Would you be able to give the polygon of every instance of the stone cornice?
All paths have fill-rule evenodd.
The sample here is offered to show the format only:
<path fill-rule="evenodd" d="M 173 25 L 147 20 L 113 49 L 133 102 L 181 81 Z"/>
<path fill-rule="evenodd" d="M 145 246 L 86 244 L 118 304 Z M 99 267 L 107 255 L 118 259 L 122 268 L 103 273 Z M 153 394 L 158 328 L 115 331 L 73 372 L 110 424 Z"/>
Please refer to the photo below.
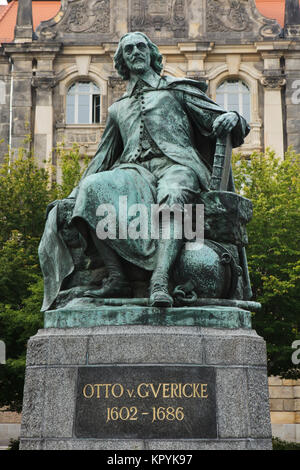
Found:
<path fill-rule="evenodd" d="M 30 43 L 16 43 L 7 43 L 3 44 L 4 53 L 7 55 L 26 54 L 35 54 L 39 53 L 43 54 L 48 53 L 56 54 L 62 49 L 62 44 L 58 43 L 46 43 L 48 44 L 36 42 Z"/>
<path fill-rule="evenodd" d="M 273 51 L 276 53 L 276 51 L 283 51 L 288 50 L 290 46 L 292 41 L 290 40 L 289 40 L 282 39 L 278 41 L 270 41 L 258 42 L 254 43 L 254 46 L 257 52 L 261 52 L 262 54 L 265 52 L 267 53 Z"/>

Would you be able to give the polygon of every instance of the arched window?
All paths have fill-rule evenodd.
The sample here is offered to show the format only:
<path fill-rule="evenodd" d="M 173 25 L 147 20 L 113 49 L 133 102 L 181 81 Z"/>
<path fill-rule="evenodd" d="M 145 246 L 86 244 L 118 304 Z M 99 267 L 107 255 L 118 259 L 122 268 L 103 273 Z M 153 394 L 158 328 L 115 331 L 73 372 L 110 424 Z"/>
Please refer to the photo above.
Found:
<path fill-rule="evenodd" d="M 100 89 L 92 82 L 78 81 L 70 87 L 67 94 L 66 107 L 66 124 L 89 124 L 100 123 Z"/>
<path fill-rule="evenodd" d="M 217 89 L 216 94 L 216 102 L 223 108 L 228 111 L 236 111 L 240 113 L 249 123 L 251 120 L 251 115 L 250 92 L 249 88 L 243 81 L 236 79 L 228 79 L 223 82 Z"/>

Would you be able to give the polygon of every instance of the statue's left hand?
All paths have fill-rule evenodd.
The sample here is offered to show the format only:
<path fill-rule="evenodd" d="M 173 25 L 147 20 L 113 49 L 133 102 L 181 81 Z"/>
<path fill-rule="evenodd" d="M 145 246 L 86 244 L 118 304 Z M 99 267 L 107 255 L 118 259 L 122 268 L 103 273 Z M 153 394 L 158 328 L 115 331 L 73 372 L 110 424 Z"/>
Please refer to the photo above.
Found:
<path fill-rule="evenodd" d="M 239 119 L 237 114 L 233 112 L 228 112 L 221 115 L 216 118 L 213 124 L 213 132 L 216 137 L 220 137 L 224 136 L 225 137 L 236 125 Z"/>

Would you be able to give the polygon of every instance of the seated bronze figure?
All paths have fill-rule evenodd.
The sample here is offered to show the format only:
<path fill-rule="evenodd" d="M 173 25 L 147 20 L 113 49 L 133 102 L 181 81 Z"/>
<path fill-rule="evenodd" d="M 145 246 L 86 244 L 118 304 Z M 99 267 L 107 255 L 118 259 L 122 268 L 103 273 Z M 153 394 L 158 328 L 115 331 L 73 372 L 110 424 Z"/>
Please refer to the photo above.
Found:
<path fill-rule="evenodd" d="M 246 225 L 251 218 L 251 202 L 235 193 L 230 163 L 230 148 L 241 146 L 250 129 L 244 118 L 235 112 L 226 112 L 205 94 L 207 86 L 204 82 L 161 75 L 162 57 L 157 48 L 143 33 L 135 32 L 121 37 L 115 56 L 115 67 L 122 78 L 129 81 L 126 93 L 109 108 L 107 124 L 96 154 L 84 174 L 79 184 L 65 201 L 56 201 L 49 206 L 45 230 L 39 249 L 40 260 L 45 282 L 44 311 L 61 306 L 74 297 L 103 298 L 148 298 L 150 307 L 171 307 L 176 301 L 189 302 L 197 298 L 232 299 L 249 300 L 251 294 L 244 246 L 247 242 Z M 204 244 L 198 250 L 186 249 L 186 239 L 175 236 L 179 219 L 172 214 L 169 220 L 170 236 L 154 238 L 100 237 L 97 229 L 100 218 L 98 207 L 111 205 L 122 216 L 120 204 L 126 198 L 127 208 L 141 204 L 148 208 L 155 204 L 161 209 L 175 207 L 184 214 L 187 205 L 204 204 Z M 161 216 L 158 229 L 160 236 L 164 229 L 164 222 Z M 116 221 L 117 233 L 122 224 L 119 215 Z"/>

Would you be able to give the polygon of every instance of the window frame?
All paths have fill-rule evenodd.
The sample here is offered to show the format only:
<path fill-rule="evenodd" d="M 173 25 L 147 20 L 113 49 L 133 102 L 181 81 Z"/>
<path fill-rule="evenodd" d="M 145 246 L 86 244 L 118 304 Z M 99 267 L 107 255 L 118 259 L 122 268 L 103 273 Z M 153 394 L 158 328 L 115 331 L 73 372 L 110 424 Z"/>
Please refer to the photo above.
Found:
<path fill-rule="evenodd" d="M 87 125 L 101 125 L 101 107 L 102 95 L 100 86 L 94 81 L 90 79 L 85 80 L 81 79 L 74 80 L 68 87 L 66 94 L 66 108 L 65 106 L 66 114 L 66 125 L 86 126 Z M 79 96 L 89 96 L 89 122 L 83 122 L 85 123 L 78 122 L 79 116 Z M 74 96 L 74 110 L 73 112 L 74 122 L 68 122 L 68 96 Z M 79 90 L 79 84 L 90 84 L 90 90 L 85 92 Z M 98 114 L 97 113 L 96 107 L 99 106 L 98 117 L 99 115 L 99 121 L 94 121 L 94 117 Z M 94 106 L 95 97 L 99 97 L 99 104 Z M 74 92 L 69 93 L 72 88 L 74 88 Z M 99 92 L 100 93 L 95 93 L 95 87 Z"/>
<path fill-rule="evenodd" d="M 250 124 L 252 117 L 251 89 L 248 84 L 244 80 L 239 77 L 227 77 L 221 81 L 216 87 L 216 101 L 218 104 L 218 94 L 224 96 L 224 102 L 223 106 L 226 111 L 233 111 L 228 104 L 228 99 L 230 94 L 238 96 L 238 101 L 237 105 L 239 114 L 245 118 Z M 230 82 L 236 82 L 238 89 L 238 93 L 229 91 L 231 90 L 227 87 Z M 249 98 L 248 111 L 248 115 L 244 114 L 244 106 L 247 106 L 244 102 L 244 97 L 246 94 Z M 226 86 L 222 92 L 218 91 L 222 85 Z M 245 92 L 243 89 L 246 88 Z"/>
<path fill-rule="evenodd" d="M 226 62 L 211 68 L 206 74 L 209 85 L 208 92 L 210 98 L 216 101 L 216 89 L 221 83 L 227 79 L 241 79 L 250 89 L 251 120 L 248 124 L 250 125 L 251 131 L 246 137 L 243 145 L 238 150 L 241 154 L 249 156 L 254 151 L 263 151 L 264 146 L 263 133 L 263 110 L 261 105 L 260 90 L 260 84 L 263 77 L 262 73 L 257 70 L 252 64 L 240 63 L 238 71 L 230 69 Z"/>

